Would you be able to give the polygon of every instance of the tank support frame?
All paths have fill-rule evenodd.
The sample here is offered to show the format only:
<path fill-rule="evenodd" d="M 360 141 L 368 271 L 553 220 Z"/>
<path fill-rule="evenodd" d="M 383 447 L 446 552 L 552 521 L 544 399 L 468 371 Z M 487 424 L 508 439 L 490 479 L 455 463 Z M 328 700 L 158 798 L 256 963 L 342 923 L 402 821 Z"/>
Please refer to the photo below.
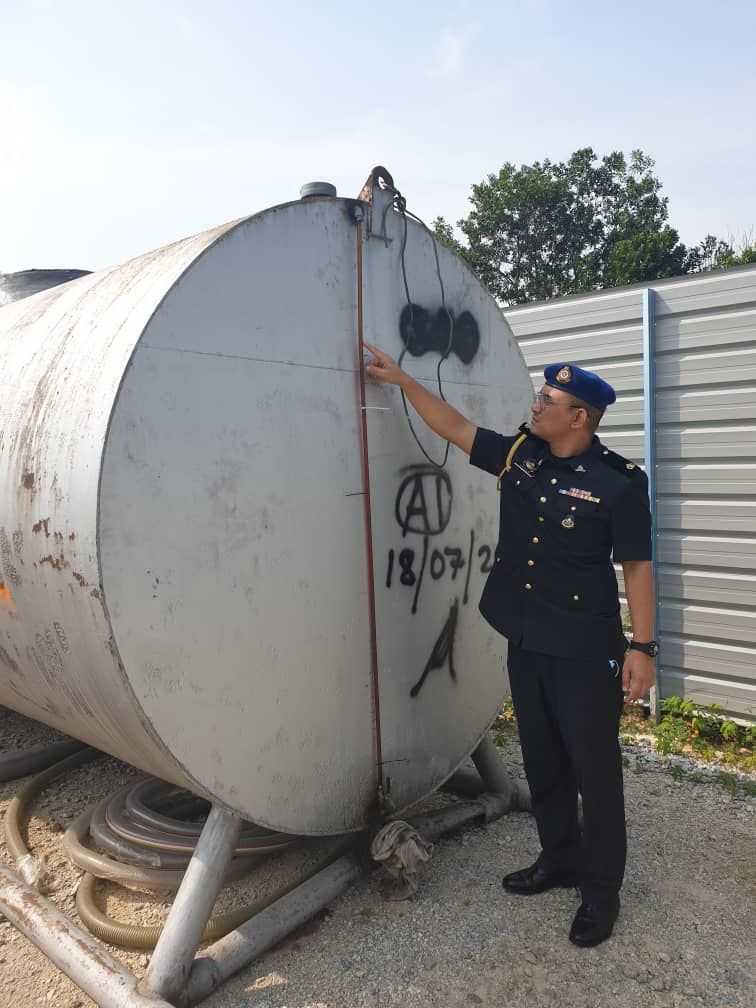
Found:
<path fill-rule="evenodd" d="M 102 1008 L 187 1008 L 204 1000 L 230 977 L 244 968 L 344 893 L 368 868 L 367 861 L 355 855 L 344 855 L 255 916 L 197 954 L 201 938 L 237 844 L 241 825 L 239 816 L 217 805 L 213 805 L 143 980 L 139 980 L 107 951 L 102 943 L 78 927 L 52 903 L 20 879 L 15 871 L 0 864 L 0 912 Z M 473 754 L 479 786 L 471 789 L 480 792 L 475 800 L 457 802 L 440 810 L 409 819 L 427 840 L 476 822 L 491 822 L 512 810 L 529 808 L 527 789 L 508 775 L 487 732 Z"/>

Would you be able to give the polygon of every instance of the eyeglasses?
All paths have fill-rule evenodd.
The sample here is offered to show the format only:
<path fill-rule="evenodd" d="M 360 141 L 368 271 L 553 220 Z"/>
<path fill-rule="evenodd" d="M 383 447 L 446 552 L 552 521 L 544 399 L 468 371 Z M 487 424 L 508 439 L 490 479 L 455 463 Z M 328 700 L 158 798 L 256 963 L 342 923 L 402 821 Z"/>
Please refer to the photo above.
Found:
<path fill-rule="evenodd" d="M 582 409 L 583 407 L 574 403 L 554 401 L 548 394 L 540 393 L 534 394 L 534 403 L 537 403 L 542 409 L 553 406 L 565 406 L 569 408 Z"/>

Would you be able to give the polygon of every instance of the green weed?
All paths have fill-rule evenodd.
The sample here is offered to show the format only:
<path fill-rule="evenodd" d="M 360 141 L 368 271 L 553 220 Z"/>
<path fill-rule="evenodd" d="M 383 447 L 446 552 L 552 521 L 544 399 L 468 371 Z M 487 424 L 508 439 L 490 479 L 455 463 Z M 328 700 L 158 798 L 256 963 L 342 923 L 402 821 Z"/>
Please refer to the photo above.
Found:
<path fill-rule="evenodd" d="M 661 701 L 662 717 L 657 726 L 644 719 L 635 705 L 628 705 L 622 717 L 622 741 L 627 744 L 633 734 L 653 734 L 656 748 L 663 755 L 689 753 L 708 762 L 719 762 L 748 773 L 756 772 L 756 725 L 740 725 L 724 715 L 723 707 L 715 704 L 707 707 L 695 704 L 693 700 L 672 696 Z"/>

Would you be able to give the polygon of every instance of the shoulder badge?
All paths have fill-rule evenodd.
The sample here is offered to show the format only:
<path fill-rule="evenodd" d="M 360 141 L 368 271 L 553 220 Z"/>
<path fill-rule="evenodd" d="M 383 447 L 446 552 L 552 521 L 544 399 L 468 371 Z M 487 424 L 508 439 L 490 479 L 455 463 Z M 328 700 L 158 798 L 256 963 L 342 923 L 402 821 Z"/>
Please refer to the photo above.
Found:
<path fill-rule="evenodd" d="M 632 477 L 636 471 L 642 472 L 639 466 L 623 457 L 617 453 L 606 448 L 603 448 L 601 457 L 604 462 L 612 468 L 628 477 Z"/>

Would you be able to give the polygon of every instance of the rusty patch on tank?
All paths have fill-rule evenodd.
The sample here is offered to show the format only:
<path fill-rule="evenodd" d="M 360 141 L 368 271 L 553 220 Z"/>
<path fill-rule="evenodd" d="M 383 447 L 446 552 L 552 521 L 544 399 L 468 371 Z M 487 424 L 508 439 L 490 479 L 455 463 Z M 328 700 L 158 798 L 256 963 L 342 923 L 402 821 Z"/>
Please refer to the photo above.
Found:
<path fill-rule="evenodd" d="M 44 531 L 46 537 L 49 538 L 50 536 L 49 527 L 49 523 L 50 519 L 46 518 L 35 523 L 32 527 L 32 533 L 39 533 L 40 531 Z"/>
<path fill-rule="evenodd" d="M 34 486 L 35 476 L 33 472 L 25 472 L 22 477 L 22 486 L 27 489 L 33 490 Z"/>
<path fill-rule="evenodd" d="M 71 532 L 68 537 L 70 542 L 73 542 L 75 539 L 75 533 Z"/>
<path fill-rule="evenodd" d="M 54 557 L 51 554 L 42 558 L 39 562 L 40 566 L 48 562 L 56 571 L 61 571 L 71 565 L 65 560 L 62 551 L 59 557 Z"/>
<path fill-rule="evenodd" d="M 87 587 L 88 583 L 85 577 L 81 574 L 73 570 L 72 574 L 75 579 L 79 584 L 82 588 Z"/>
<path fill-rule="evenodd" d="M 101 599 L 101 595 L 100 591 L 96 588 L 94 588 L 90 593 L 91 597 L 95 598 L 95 599 L 99 600 Z"/>

